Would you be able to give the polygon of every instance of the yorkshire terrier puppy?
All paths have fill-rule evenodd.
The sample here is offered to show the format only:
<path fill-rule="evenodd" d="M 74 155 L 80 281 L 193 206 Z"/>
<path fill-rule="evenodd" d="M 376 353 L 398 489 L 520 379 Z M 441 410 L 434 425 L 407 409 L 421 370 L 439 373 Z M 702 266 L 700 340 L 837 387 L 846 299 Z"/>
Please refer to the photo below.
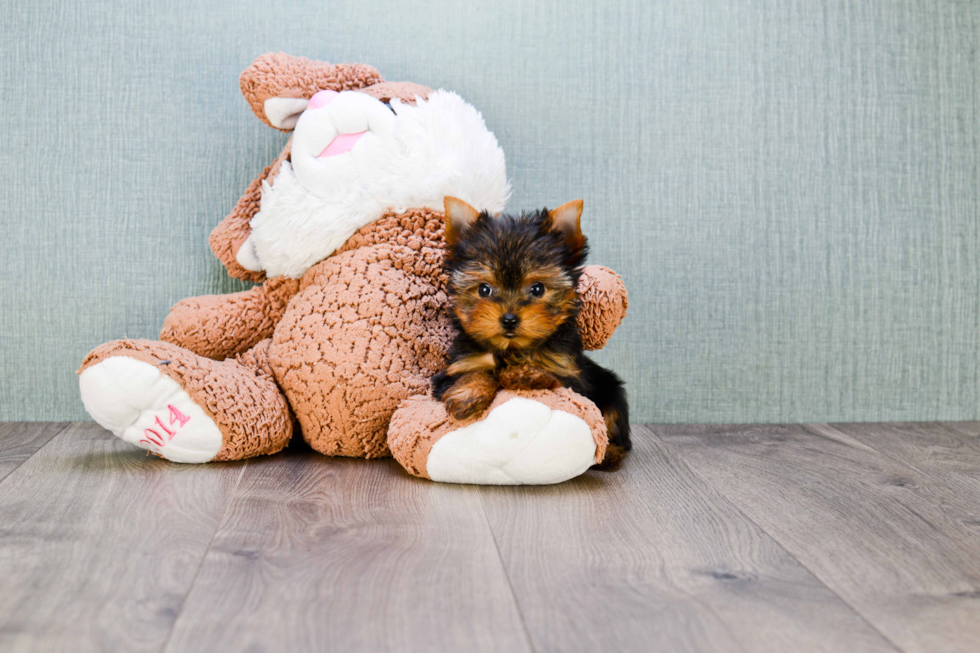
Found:
<path fill-rule="evenodd" d="M 577 327 L 579 300 L 576 290 L 589 247 L 579 225 L 584 202 L 577 200 L 555 209 L 495 217 L 478 211 L 455 197 L 445 197 L 447 258 L 446 262 L 456 335 L 446 369 L 433 378 L 434 395 L 457 420 L 471 418 L 489 407 L 498 389 L 551 389 L 566 386 L 593 401 L 602 412 L 610 441 L 600 469 L 615 469 L 631 447 L 626 394 L 620 377 L 586 357 Z"/>

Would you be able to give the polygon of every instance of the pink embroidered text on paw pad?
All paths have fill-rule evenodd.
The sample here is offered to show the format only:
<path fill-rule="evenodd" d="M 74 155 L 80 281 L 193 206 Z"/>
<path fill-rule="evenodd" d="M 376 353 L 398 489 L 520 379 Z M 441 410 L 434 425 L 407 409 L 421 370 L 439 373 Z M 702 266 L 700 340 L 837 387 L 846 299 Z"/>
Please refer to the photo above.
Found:
<path fill-rule="evenodd" d="M 144 436 L 140 443 L 146 443 L 151 450 L 153 446 L 159 447 L 163 447 L 177 435 L 177 431 L 192 419 L 186 416 L 177 408 L 172 404 L 168 404 L 167 408 L 169 413 L 169 427 L 161 420 L 159 415 L 155 415 L 155 427 L 144 429 Z"/>
<path fill-rule="evenodd" d="M 83 403 L 90 414 L 98 423 L 124 440 L 175 462 L 199 463 L 211 461 L 221 448 L 223 437 L 216 424 L 178 383 L 150 364 L 123 356 L 115 356 L 84 370 L 79 380 Z"/>

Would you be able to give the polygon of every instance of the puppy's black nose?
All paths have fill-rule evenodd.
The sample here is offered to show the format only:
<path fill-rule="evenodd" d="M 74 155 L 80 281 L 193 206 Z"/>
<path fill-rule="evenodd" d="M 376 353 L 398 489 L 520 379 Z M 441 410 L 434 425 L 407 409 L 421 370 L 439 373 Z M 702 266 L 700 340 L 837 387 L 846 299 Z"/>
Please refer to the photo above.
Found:
<path fill-rule="evenodd" d="M 519 318 L 512 313 L 505 313 L 501 318 L 501 324 L 505 330 L 509 331 L 513 331 L 518 326 L 519 322 Z"/>

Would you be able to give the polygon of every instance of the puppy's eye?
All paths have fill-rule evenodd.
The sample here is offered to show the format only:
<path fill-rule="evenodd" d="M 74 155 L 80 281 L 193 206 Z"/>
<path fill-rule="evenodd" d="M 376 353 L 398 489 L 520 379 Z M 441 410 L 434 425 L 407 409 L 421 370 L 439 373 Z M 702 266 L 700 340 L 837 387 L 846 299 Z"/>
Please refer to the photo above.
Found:
<path fill-rule="evenodd" d="M 545 289 L 545 285 L 539 282 L 534 282 L 530 287 L 530 294 L 535 297 L 540 297 L 544 295 Z"/>
<path fill-rule="evenodd" d="M 485 283 L 481 283 L 478 288 L 479 297 L 484 298 L 488 297 L 492 295 L 492 288 L 489 284 Z"/>

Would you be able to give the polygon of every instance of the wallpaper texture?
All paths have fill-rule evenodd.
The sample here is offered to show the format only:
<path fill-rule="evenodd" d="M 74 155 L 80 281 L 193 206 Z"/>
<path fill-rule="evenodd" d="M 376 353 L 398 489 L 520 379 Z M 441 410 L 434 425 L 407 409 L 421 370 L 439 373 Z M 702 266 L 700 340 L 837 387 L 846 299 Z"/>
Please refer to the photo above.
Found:
<path fill-rule="evenodd" d="M 730 422 L 977 419 L 980 405 L 980 153 L 980 3 L 970 0 L 683 0 L 381 3 L 368 1 L 256 2 L 246 0 L 87 2 L 33 0 L 0 6 L 0 169 L 3 175 L 0 218 L 0 420 L 84 420 L 74 371 L 88 349 L 111 338 L 155 337 L 170 305 L 187 296 L 239 290 L 207 248 L 208 234 L 285 141 L 253 117 L 238 91 L 237 74 L 262 52 L 280 50 L 336 62 L 373 63 L 386 78 L 454 89 L 480 109 L 507 153 L 516 209 L 585 199 L 584 225 L 593 247 L 592 260 L 622 273 L 632 296 L 629 317 L 597 359 L 626 377 L 637 422 Z"/>

